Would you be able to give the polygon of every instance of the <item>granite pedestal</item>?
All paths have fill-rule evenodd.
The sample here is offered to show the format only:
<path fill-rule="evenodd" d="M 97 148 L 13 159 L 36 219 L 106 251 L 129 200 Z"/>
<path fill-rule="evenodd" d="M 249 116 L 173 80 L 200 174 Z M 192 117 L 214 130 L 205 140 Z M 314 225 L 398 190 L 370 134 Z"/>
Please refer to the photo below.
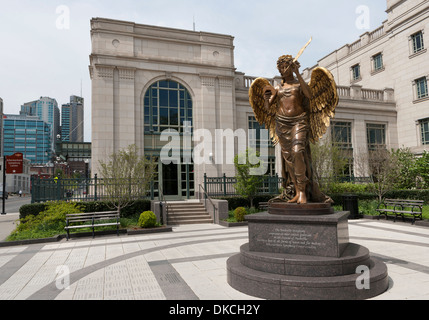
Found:
<path fill-rule="evenodd" d="M 372 298 L 386 291 L 388 287 L 388 274 L 386 265 L 380 261 L 371 257 L 368 249 L 357 244 L 349 243 L 348 218 L 349 212 L 335 212 L 324 204 L 312 204 L 304 206 L 285 204 L 275 204 L 269 207 L 269 212 L 276 212 L 277 214 L 264 213 L 248 216 L 249 230 L 249 242 L 241 247 L 241 252 L 227 260 L 227 278 L 230 285 L 237 290 L 252 296 L 273 300 L 356 300 Z M 302 212 L 297 216 L 297 210 Z M 314 208 L 314 214 L 310 213 Z"/>

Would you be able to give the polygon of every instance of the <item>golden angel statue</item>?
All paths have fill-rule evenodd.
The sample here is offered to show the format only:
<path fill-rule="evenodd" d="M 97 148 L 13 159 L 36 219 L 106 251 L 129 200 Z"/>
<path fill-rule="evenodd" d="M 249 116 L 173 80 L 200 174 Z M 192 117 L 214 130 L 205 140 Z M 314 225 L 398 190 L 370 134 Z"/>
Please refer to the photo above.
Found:
<path fill-rule="evenodd" d="M 291 55 L 286 55 L 279 58 L 277 65 L 282 78 L 282 84 L 274 88 L 267 79 L 259 78 L 254 81 L 249 92 L 250 103 L 254 111 L 257 121 L 269 131 L 274 144 L 280 144 L 281 148 L 283 169 L 282 175 L 285 179 L 283 193 L 272 201 L 286 201 L 290 203 L 305 204 L 311 202 L 332 202 L 332 200 L 321 192 L 318 184 L 313 177 L 312 160 L 311 156 L 310 143 L 315 143 L 325 134 L 339 102 L 336 85 L 332 74 L 325 68 L 317 67 L 312 71 L 310 83 L 306 83 L 299 72 L 300 64 Z"/>

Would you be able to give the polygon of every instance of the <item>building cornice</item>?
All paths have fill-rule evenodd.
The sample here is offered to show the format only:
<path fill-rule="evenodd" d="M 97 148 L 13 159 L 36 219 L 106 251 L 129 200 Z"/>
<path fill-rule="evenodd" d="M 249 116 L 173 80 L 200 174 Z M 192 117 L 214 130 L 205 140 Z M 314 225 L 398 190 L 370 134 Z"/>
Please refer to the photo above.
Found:
<path fill-rule="evenodd" d="M 90 58 L 91 66 L 98 66 L 115 67 L 127 69 L 134 69 L 138 70 L 144 68 L 135 67 L 131 68 L 131 67 L 122 66 L 117 64 L 119 61 L 124 63 L 129 62 L 144 63 L 159 64 L 163 64 L 172 65 L 180 67 L 193 67 L 201 69 L 205 69 L 216 70 L 217 73 L 222 70 L 234 74 L 237 68 L 233 67 L 220 66 L 213 64 L 207 64 L 192 62 L 183 59 L 167 60 L 156 57 L 146 57 L 144 58 L 140 57 L 122 56 L 118 56 L 102 54 L 91 54 Z M 96 63 L 95 61 L 100 59 L 111 60 L 115 61 L 115 65 L 111 65 L 107 63 Z M 180 73 L 186 73 L 185 71 Z"/>

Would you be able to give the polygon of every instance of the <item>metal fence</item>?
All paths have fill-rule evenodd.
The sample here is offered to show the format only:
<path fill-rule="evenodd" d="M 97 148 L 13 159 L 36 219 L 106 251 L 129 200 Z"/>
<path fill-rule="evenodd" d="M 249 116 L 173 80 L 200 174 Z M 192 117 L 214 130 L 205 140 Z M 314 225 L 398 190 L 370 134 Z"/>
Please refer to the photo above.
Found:
<path fill-rule="evenodd" d="M 121 195 L 131 196 L 133 200 L 142 199 L 154 199 L 158 192 L 152 184 L 148 190 L 142 190 L 140 182 L 132 179 L 128 179 L 122 183 L 118 183 L 114 184 L 111 179 L 90 178 L 76 179 L 44 179 L 33 176 L 31 180 L 31 187 L 32 203 L 37 203 L 51 201 L 92 201 L 111 200 L 116 198 L 112 189 L 114 189 Z M 224 175 L 221 177 L 208 177 L 204 175 L 204 188 L 210 197 L 218 197 L 239 196 L 235 188 L 237 181 L 235 177 L 228 177 Z M 258 195 L 272 195 L 279 194 L 284 179 L 276 175 L 277 176 L 263 176 Z M 340 182 L 346 182 L 359 183 L 368 182 L 368 178 L 346 179 Z"/>
<path fill-rule="evenodd" d="M 221 177 L 207 177 L 207 175 L 204 176 L 204 187 L 207 193 L 211 197 L 220 197 L 235 196 L 239 196 L 235 188 L 237 181 L 235 177 L 227 177 L 225 174 Z M 272 195 L 280 193 L 280 188 L 282 187 L 283 179 L 277 175 L 275 176 L 263 176 L 262 179 L 261 185 L 258 192 L 259 195 Z"/>
<path fill-rule="evenodd" d="M 131 179 L 121 182 L 114 182 L 110 179 L 101 179 L 96 176 L 94 178 L 72 179 L 44 179 L 33 176 L 31 180 L 31 189 L 32 203 L 38 203 L 50 201 L 94 201 L 111 200 L 125 195 L 135 199 L 143 199 L 153 197 L 154 191 L 152 186 L 149 190 L 141 190 L 142 182 Z"/>

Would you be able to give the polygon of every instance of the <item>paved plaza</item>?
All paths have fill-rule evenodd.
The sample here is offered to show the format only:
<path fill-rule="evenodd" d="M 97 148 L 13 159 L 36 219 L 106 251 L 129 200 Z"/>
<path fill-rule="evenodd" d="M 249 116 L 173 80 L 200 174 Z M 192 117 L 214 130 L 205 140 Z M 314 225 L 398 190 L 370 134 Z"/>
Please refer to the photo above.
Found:
<path fill-rule="evenodd" d="M 241 245 L 248 242 L 248 227 L 227 228 L 216 225 L 202 224 L 197 225 L 173 227 L 173 232 L 144 235 L 99 236 L 94 239 L 86 238 L 55 243 L 5 247 L 0 248 L 0 300 L 160 300 L 226 300 L 230 301 L 259 300 L 234 290 L 228 284 L 226 278 L 226 262 L 229 257 L 238 253 Z M 374 257 L 381 259 L 388 265 L 390 284 L 388 291 L 374 300 L 429 300 L 429 228 L 414 226 L 408 223 L 364 219 L 349 221 L 350 241 L 367 247 Z"/>

